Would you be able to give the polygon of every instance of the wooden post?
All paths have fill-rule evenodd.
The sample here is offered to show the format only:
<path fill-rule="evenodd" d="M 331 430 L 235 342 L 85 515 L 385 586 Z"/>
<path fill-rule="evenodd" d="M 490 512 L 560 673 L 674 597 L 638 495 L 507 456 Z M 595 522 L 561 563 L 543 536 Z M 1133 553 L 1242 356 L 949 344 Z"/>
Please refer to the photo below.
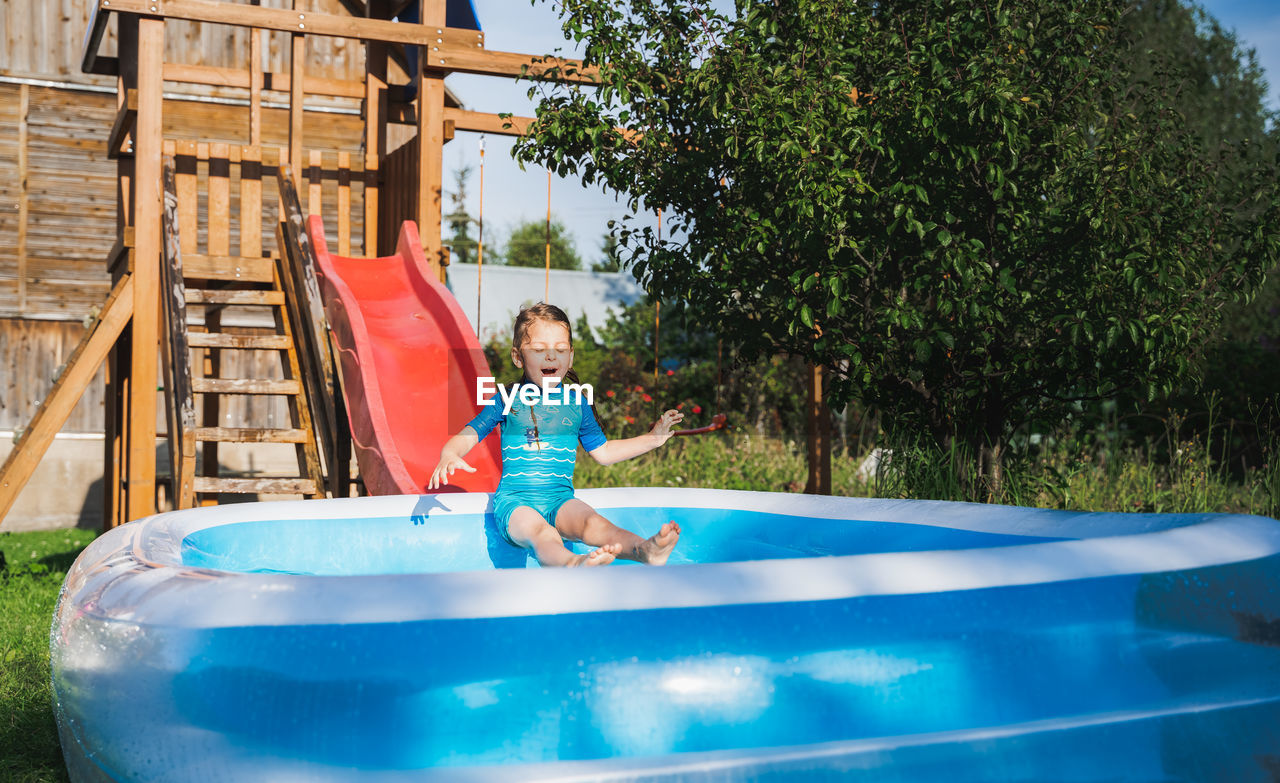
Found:
<path fill-rule="evenodd" d="M 417 135 L 418 143 L 417 210 L 416 217 L 425 257 L 433 272 L 442 279 L 443 261 L 442 225 L 442 195 L 445 91 L 444 72 L 435 67 L 439 64 L 431 60 L 431 47 L 421 46 L 418 100 L 419 105 Z M 437 27 L 442 36 L 445 24 L 446 0 L 420 0 L 422 24 Z"/>
<path fill-rule="evenodd" d="M 263 78 L 261 31 L 255 28 L 249 28 L 250 52 L 250 124 L 249 133 L 250 145 L 256 147 L 261 144 L 261 94 Z"/>
<path fill-rule="evenodd" d="M 364 205 L 363 255 L 376 257 L 379 253 L 379 201 L 380 193 L 378 178 L 381 165 L 386 153 L 386 100 L 388 53 L 387 44 L 372 41 L 366 44 L 366 69 L 364 111 L 365 118 Z M 366 9 L 367 16 L 376 18 L 385 16 L 386 8 L 385 0 L 369 0 Z"/>
<path fill-rule="evenodd" d="M 158 322 L 161 200 L 162 79 L 164 36 L 164 20 L 143 16 L 138 20 L 137 79 L 138 110 L 135 134 L 135 205 L 134 302 L 128 421 L 128 455 L 126 469 L 127 518 L 132 520 L 155 513 L 156 437 L 156 414 L 159 331 Z"/>
<path fill-rule="evenodd" d="M 823 373 L 821 365 L 809 365 L 807 391 L 808 453 L 808 478 L 805 493 L 831 495 L 830 412 L 824 401 L 823 392 Z"/>
<path fill-rule="evenodd" d="M 304 108 L 304 90 L 306 47 L 306 36 L 296 33 L 291 35 L 290 94 L 289 110 L 290 114 L 289 147 L 289 160 L 293 172 L 295 188 L 300 187 L 300 177 L 303 164 L 301 151 L 302 147 Z M 298 6 L 298 0 L 294 0 L 294 8 Z"/>

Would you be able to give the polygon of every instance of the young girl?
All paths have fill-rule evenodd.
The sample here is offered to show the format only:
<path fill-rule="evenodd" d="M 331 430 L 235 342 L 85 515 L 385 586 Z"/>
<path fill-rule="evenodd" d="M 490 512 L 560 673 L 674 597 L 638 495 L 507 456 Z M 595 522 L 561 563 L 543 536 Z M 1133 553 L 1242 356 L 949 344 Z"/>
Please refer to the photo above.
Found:
<path fill-rule="evenodd" d="M 497 425 L 501 426 L 502 474 L 494 499 L 494 513 L 499 530 L 512 543 L 531 550 L 541 566 L 595 566 L 608 564 L 618 557 L 656 565 L 665 564 L 681 533 L 674 520 L 664 524 L 658 532 L 647 540 L 616 526 L 574 495 L 572 480 L 578 442 L 600 464 L 608 465 L 646 453 L 664 444 L 672 435 L 672 426 L 684 418 L 682 412 L 667 410 L 649 433 L 629 439 L 607 441 L 589 405 L 558 388 L 562 378 L 578 384 L 572 365 L 571 327 L 567 315 L 555 305 L 541 303 L 522 309 L 515 321 L 511 359 L 525 373 L 520 383 L 538 386 L 538 403 L 526 405 L 517 394 L 504 415 L 503 394 L 495 395 L 472 421 L 446 443 L 427 488 L 438 489 L 455 470 L 476 471 L 462 458 Z M 574 554 L 564 546 L 563 539 L 579 541 L 596 548 L 587 554 Z M 543 391 L 543 387 L 572 403 L 556 405 Z"/>

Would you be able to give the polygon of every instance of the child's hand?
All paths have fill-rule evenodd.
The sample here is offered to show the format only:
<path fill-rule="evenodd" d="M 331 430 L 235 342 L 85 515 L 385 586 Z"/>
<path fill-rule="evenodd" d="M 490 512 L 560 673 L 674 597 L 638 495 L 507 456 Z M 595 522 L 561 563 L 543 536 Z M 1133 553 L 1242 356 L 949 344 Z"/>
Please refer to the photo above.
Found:
<path fill-rule="evenodd" d="M 657 439 L 657 445 L 662 445 L 672 437 L 672 432 L 674 425 L 680 422 L 684 417 L 683 413 L 674 409 L 666 411 L 655 424 L 650 434 Z"/>
<path fill-rule="evenodd" d="M 433 473 L 426 488 L 432 490 L 437 489 L 449 482 L 449 476 L 458 469 L 473 473 L 477 471 L 460 457 L 453 455 L 443 456 Z"/>

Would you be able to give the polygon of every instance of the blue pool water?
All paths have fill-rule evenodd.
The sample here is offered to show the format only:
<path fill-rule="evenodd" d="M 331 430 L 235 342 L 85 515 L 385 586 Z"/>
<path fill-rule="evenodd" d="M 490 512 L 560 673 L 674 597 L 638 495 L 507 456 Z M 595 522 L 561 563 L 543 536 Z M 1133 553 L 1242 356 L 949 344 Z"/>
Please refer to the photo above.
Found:
<path fill-rule="evenodd" d="M 437 573 L 538 565 L 526 552 L 500 539 L 491 514 L 456 514 L 427 521 L 390 517 L 362 519 L 358 525 L 339 519 L 290 519 L 235 523 L 203 529 L 186 536 L 181 544 L 184 565 L 234 571 L 336 575 Z M 646 537 L 653 534 L 668 520 L 677 520 L 683 528 L 681 544 L 672 555 L 670 564 L 717 563 L 840 555 L 998 547 L 1062 540 L 1058 537 L 1000 534 L 926 525 L 864 520 L 845 520 L 737 510 L 661 507 L 610 509 L 612 522 Z"/>
<path fill-rule="evenodd" d="M 769 508 L 709 509 L 677 504 L 610 509 L 610 518 L 643 533 L 674 517 L 683 527 L 679 567 L 514 571 L 495 567 L 526 565 L 496 544 L 480 509 L 422 516 L 374 512 L 346 517 L 300 514 L 158 529 L 171 551 L 141 533 L 130 546 L 157 559 L 145 568 L 102 549 L 102 582 L 87 579 L 55 627 L 54 662 L 60 727 L 73 780 L 505 780 L 1272 781 L 1280 767 L 1280 536 L 1273 519 L 1045 514 L 1033 525 L 1017 509 L 849 504 L 846 520 L 800 502 L 790 515 Z M 939 519 L 945 524 L 912 524 L 894 515 Z"/>

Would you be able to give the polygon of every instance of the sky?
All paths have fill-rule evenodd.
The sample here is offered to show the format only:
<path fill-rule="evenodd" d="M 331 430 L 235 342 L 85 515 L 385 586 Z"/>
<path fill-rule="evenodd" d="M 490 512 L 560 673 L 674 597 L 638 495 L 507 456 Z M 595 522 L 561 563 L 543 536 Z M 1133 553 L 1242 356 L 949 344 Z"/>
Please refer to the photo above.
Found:
<path fill-rule="evenodd" d="M 454 190 L 454 172 L 466 165 L 473 168 L 467 187 L 467 209 L 472 216 L 480 215 L 483 206 L 485 245 L 492 248 L 495 239 L 500 246 L 514 227 L 525 220 L 545 220 L 548 197 L 547 171 L 533 165 L 522 171 L 509 155 L 513 138 L 486 134 L 483 177 L 484 201 L 480 201 L 479 134 L 459 132 L 444 150 L 446 215 L 451 207 L 450 195 Z M 558 52 L 570 57 L 581 54 L 562 34 L 557 14 L 548 0 L 471 0 L 484 31 L 486 49 L 539 55 Z M 579 255 L 588 265 L 602 257 L 601 248 L 609 219 L 620 219 L 626 212 L 625 205 L 614 195 L 583 187 L 579 181 L 552 176 L 550 194 L 552 218 L 566 224 Z M 1270 106 L 1280 110 L 1280 3 L 1275 0 L 1205 0 L 1201 5 L 1225 27 L 1234 31 L 1243 47 L 1254 49 L 1271 85 L 1269 97 Z M 447 83 L 468 109 L 487 112 L 509 112 L 524 116 L 534 115 L 534 103 L 526 97 L 529 84 L 502 78 L 456 74 L 448 76 Z M 731 0 L 720 0 L 717 4 L 731 9 Z"/>

